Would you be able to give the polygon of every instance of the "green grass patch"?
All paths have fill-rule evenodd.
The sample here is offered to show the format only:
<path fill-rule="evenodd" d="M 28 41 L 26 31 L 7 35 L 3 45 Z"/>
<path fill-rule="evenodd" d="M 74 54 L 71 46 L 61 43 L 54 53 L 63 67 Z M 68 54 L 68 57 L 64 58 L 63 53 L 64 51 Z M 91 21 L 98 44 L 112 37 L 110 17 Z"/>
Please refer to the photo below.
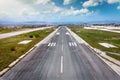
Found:
<path fill-rule="evenodd" d="M 0 39 L 0 71 L 7 67 L 9 64 L 15 60 L 20 56 L 26 52 L 37 43 L 47 36 L 49 34 L 54 31 L 54 28 L 52 28 L 50 29 L 42 30 L 28 33 L 19 35 L 17 36 L 12 37 L 3 39 Z M 25 45 L 21 44 L 17 44 L 22 41 L 25 40 L 31 40 L 33 41 Z"/>
<path fill-rule="evenodd" d="M 72 31 L 79 35 L 81 37 L 93 47 L 97 48 L 103 51 L 107 51 L 112 52 L 120 53 L 120 34 L 118 33 L 109 32 L 105 31 L 97 30 L 88 30 L 78 27 L 70 27 Z M 119 48 L 106 48 L 98 44 L 99 43 L 101 43 L 104 42 L 117 46 Z"/>
<path fill-rule="evenodd" d="M 107 55 L 116 59 L 120 61 L 120 56 L 118 55 L 107 53 Z"/>

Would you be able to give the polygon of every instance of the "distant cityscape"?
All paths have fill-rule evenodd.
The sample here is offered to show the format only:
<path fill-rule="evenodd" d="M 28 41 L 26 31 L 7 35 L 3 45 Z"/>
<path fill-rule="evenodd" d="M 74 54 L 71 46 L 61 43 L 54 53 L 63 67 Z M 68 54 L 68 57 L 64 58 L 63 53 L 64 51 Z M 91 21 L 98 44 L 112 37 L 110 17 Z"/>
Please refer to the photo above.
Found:
<path fill-rule="evenodd" d="M 10 27 L 14 27 L 25 26 L 41 26 L 39 27 L 48 26 L 56 25 L 54 26 L 59 25 L 59 26 L 62 25 L 75 25 L 86 26 L 90 27 L 91 26 L 107 26 L 116 27 L 120 27 L 120 23 L 118 22 L 114 23 L 113 21 L 113 23 L 107 22 L 102 23 L 104 22 L 90 22 L 86 23 L 80 22 L 73 22 L 75 23 L 69 22 L 2 22 L 1 21 L 0 26 Z"/>

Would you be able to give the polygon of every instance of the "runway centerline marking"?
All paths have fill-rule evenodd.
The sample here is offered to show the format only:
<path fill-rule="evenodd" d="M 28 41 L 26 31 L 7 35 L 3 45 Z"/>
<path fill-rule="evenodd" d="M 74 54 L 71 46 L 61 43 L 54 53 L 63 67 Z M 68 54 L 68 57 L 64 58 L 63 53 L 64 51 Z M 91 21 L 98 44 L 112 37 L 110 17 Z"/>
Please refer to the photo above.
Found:
<path fill-rule="evenodd" d="M 60 72 L 63 73 L 63 56 L 61 56 L 61 67 Z"/>

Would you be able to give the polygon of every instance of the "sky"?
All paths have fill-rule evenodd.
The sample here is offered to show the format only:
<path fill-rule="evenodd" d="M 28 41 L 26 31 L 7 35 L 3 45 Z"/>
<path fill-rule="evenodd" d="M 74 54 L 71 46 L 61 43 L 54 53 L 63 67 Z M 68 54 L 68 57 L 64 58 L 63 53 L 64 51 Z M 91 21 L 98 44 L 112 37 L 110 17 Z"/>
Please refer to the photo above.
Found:
<path fill-rule="evenodd" d="M 99 21 L 120 21 L 120 0 L 0 0 L 0 21 L 3 22 L 27 22 L 31 21 L 52 22 L 82 22 Z"/>

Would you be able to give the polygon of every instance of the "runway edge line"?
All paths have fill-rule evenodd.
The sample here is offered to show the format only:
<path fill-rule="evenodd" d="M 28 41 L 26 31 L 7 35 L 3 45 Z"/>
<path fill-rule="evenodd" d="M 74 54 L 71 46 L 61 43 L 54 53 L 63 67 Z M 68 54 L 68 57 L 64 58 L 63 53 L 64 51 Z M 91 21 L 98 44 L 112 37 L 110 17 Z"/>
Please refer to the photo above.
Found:
<path fill-rule="evenodd" d="M 86 41 L 81 38 L 76 34 L 68 28 L 66 27 L 66 28 L 70 33 L 79 43 L 82 43 L 85 44 L 89 49 L 95 52 L 94 54 L 97 55 L 106 64 L 114 71 L 120 76 L 120 71 L 117 70 L 120 70 L 120 66 L 119 66 L 113 62 L 114 62 L 110 61 L 104 57 L 103 59 L 103 56 L 99 55 L 99 54 L 95 54 L 95 53 L 98 53 L 98 49 L 96 50 L 96 48 L 94 48 L 90 45 Z M 99 50 L 99 53 L 103 53 L 102 51 Z M 117 68 L 113 68 L 113 66 L 112 65 L 116 66 Z M 76 38 L 76 37 L 78 37 Z M 82 41 L 80 42 L 80 41 Z M 108 63 L 108 62 L 110 62 Z M 111 65 L 111 64 L 113 64 Z M 119 69 L 118 69 L 119 68 Z"/>
<path fill-rule="evenodd" d="M 29 50 L 24 54 L 19 57 L 17 58 L 19 59 L 17 59 L 8 65 L 9 66 L 1 71 L 0 72 L 0 77 L 1 77 L 12 68 L 19 62 L 32 51 L 37 47 L 42 44 L 46 42 L 52 38 L 50 37 L 54 37 L 52 36 L 57 32 L 59 28 L 56 29 L 56 30 L 51 33 L 46 37 L 42 40 L 36 44 Z"/>

